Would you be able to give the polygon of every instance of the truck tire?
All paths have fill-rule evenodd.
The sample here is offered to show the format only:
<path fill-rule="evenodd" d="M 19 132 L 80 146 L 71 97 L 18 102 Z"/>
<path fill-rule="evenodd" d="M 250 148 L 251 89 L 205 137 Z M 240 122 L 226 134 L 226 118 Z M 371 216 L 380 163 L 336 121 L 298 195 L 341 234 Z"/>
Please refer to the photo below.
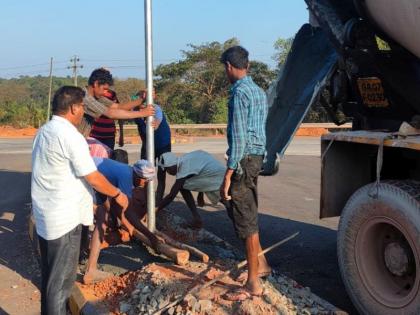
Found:
<path fill-rule="evenodd" d="M 370 184 L 361 188 L 353 194 L 347 203 L 341 215 L 338 232 L 337 248 L 340 273 L 348 293 L 355 306 L 361 314 L 389 315 L 398 314 L 420 314 L 420 182 L 410 181 L 384 181 L 378 185 Z"/>

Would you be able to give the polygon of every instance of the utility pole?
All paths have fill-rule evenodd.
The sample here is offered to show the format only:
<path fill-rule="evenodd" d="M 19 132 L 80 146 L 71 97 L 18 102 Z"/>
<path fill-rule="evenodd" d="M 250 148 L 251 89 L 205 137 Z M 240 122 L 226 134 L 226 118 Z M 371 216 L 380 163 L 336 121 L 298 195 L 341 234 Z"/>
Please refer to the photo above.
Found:
<path fill-rule="evenodd" d="M 74 83 L 75 86 L 77 86 L 77 69 L 79 68 L 83 68 L 83 65 L 79 65 L 77 64 L 80 60 L 77 55 L 73 55 L 75 56 L 69 61 L 73 64 L 72 65 L 67 67 L 68 69 L 72 69 L 73 73 Z"/>
<path fill-rule="evenodd" d="M 52 75 L 53 61 L 53 57 L 50 58 L 50 63 L 49 80 L 49 87 L 48 102 L 47 113 L 46 122 L 48 122 L 50 118 L 51 101 L 52 87 Z"/>

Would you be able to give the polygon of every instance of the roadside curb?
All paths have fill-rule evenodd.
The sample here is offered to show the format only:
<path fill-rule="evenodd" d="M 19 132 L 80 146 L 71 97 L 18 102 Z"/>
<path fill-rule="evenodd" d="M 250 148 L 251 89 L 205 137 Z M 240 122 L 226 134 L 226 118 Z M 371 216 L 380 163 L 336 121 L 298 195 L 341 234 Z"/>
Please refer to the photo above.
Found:
<path fill-rule="evenodd" d="M 81 284 L 77 281 L 73 288 L 69 301 L 69 305 L 72 315 L 102 315 L 109 314 L 109 311 L 103 308 L 100 301 L 95 296 L 86 293 L 86 291 L 81 289 Z M 209 240 L 219 247 L 224 248 L 232 253 L 234 259 L 239 260 L 242 254 L 230 244 L 211 232 L 205 229 L 202 229 L 198 232 L 194 232 L 196 239 Z M 348 315 L 348 313 L 341 310 L 325 300 L 311 292 L 311 298 L 324 308 L 329 310 L 328 314 L 333 315 Z M 29 219 L 29 236 L 36 252 L 40 255 L 38 241 L 36 234 L 36 229 L 34 220 L 32 214 Z M 161 213 L 165 212 L 166 222 L 162 223 L 165 227 L 169 222 L 171 227 L 176 226 L 184 222 L 184 219 L 164 209 Z M 289 281 L 295 281 L 283 275 L 282 276 Z M 271 285 L 273 284 L 267 280 Z"/>
<path fill-rule="evenodd" d="M 71 295 L 69 299 L 69 306 L 70 310 L 73 315 L 79 314 L 84 315 L 102 315 L 109 314 L 109 312 L 100 306 L 101 301 L 92 296 L 87 295 L 86 292 L 81 289 L 80 283 L 76 282 L 72 290 Z"/>

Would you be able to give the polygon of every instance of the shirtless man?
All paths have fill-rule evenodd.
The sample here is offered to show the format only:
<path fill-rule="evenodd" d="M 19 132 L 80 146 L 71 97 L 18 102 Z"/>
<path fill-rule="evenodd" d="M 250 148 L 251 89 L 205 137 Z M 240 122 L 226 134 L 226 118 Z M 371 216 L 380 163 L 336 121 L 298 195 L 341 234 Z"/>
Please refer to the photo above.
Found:
<path fill-rule="evenodd" d="M 91 241 L 89 257 L 85 274 L 82 281 L 86 284 L 103 280 L 113 275 L 112 274 L 98 270 L 97 263 L 101 247 L 104 243 L 104 234 L 108 227 L 108 217 L 111 215 L 120 220 L 122 227 L 126 229 L 131 238 L 135 229 L 145 235 L 150 241 L 154 249 L 156 249 L 160 240 L 143 225 L 141 221 L 147 213 L 147 182 L 154 177 L 155 173 L 154 167 L 144 160 L 139 160 L 132 166 L 109 159 L 94 158 L 98 171 L 123 192 L 126 193 L 129 199 L 129 206 L 125 209 L 120 207 L 112 200 L 108 201 L 105 197 L 98 194 L 96 198 L 97 207 L 95 213 L 96 222 Z"/>

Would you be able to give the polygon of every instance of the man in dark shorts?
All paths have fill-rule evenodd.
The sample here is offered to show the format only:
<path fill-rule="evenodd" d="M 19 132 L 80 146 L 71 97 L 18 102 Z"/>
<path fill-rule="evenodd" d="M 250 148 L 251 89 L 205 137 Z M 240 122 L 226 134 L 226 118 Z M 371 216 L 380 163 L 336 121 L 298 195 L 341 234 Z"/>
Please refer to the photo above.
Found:
<path fill-rule="evenodd" d="M 171 152 L 171 132 L 166 118 L 160 106 L 155 104 L 154 127 L 155 128 L 154 133 L 155 157 L 158 161 L 163 153 Z M 135 119 L 140 137 L 142 141 L 141 153 L 140 158 L 142 159 L 146 159 L 146 149 L 147 145 L 146 132 L 146 123 L 144 118 Z M 162 199 L 165 191 L 166 179 L 166 172 L 160 168 L 158 168 L 157 177 L 158 183 L 156 193 L 156 202 L 159 203 Z M 146 91 L 141 91 L 138 96 L 142 104 L 146 101 Z M 156 98 L 155 91 L 153 91 L 153 98 Z"/>
<path fill-rule="evenodd" d="M 234 301 L 240 301 L 256 296 L 262 296 L 263 290 L 259 278 L 271 274 L 271 269 L 263 255 L 258 258 L 258 253 L 262 251 L 259 239 L 257 181 L 264 157 L 266 141 L 265 128 L 268 106 L 265 92 L 254 83 L 251 77 L 247 75 L 249 63 L 247 50 L 240 46 L 235 46 L 226 50 L 221 57 L 221 61 L 224 65 L 227 77 L 231 85 L 228 107 L 228 124 L 227 129 L 228 149 L 227 169 L 220 190 L 222 199 L 229 201 L 228 214 L 232 221 L 238 237 L 245 241 L 246 253 L 248 264 L 248 273 L 241 276 L 247 282 L 240 290 L 234 291 L 226 295 L 226 299 Z"/>

